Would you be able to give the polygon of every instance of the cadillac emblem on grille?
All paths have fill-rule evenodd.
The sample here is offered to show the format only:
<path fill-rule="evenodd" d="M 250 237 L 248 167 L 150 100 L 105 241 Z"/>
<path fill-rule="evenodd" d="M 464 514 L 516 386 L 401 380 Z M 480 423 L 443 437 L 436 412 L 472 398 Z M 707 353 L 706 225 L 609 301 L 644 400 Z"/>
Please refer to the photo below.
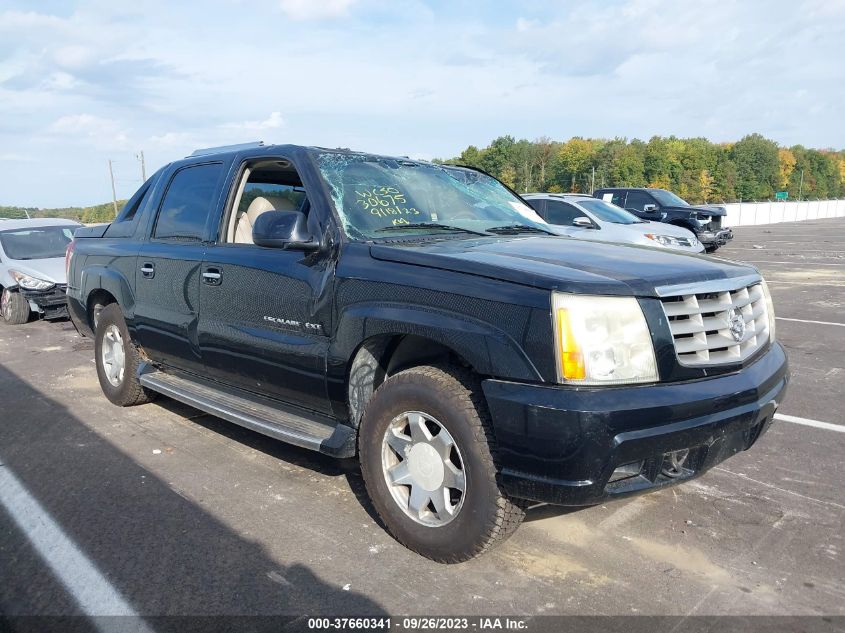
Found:
<path fill-rule="evenodd" d="M 736 308 L 732 308 L 728 313 L 728 323 L 731 334 L 735 341 L 740 342 L 744 337 L 746 330 L 746 326 L 745 321 L 741 313 Z"/>

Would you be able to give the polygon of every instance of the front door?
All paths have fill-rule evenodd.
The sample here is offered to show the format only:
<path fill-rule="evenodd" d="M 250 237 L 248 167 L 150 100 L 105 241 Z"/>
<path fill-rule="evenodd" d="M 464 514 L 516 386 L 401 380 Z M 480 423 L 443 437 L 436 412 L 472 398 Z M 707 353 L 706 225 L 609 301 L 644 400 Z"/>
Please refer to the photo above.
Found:
<path fill-rule="evenodd" d="M 566 235 L 573 237 L 583 237 L 589 232 L 595 230 L 593 229 L 574 225 L 574 220 L 579 217 L 587 217 L 585 213 L 576 207 L 563 201 L 555 200 L 546 200 L 546 214 L 544 217 L 548 223 L 564 229 Z"/>
<path fill-rule="evenodd" d="M 641 218 L 654 220 L 660 218 L 653 212 L 650 213 L 645 211 L 645 205 L 657 205 L 656 201 L 650 194 L 643 191 L 632 190 L 628 192 L 625 204 L 626 210 Z"/>
<path fill-rule="evenodd" d="M 331 318 L 331 287 L 334 271 L 331 254 L 261 247 L 252 244 L 251 223 L 263 212 L 271 210 L 308 212 L 309 203 L 296 171 L 287 160 L 266 160 L 248 166 L 243 172 L 227 223 L 218 242 L 208 248 L 200 273 L 200 306 L 199 339 L 202 358 L 210 377 L 221 382 L 316 411 L 331 412 L 326 390 L 326 364 Z"/>

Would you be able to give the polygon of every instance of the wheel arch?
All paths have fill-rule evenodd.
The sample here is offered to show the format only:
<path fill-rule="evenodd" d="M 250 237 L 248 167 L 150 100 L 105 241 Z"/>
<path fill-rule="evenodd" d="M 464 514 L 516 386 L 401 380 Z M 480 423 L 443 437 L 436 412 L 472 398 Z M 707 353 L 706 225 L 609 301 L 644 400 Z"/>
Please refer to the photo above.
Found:
<path fill-rule="evenodd" d="M 82 296 L 84 300 L 83 305 L 86 317 L 86 324 L 94 331 L 94 325 L 95 309 L 97 305 L 104 307 L 112 303 L 118 303 L 123 311 L 125 318 L 129 319 L 134 312 L 134 295 L 131 285 L 124 275 L 118 271 L 111 268 L 98 266 L 85 269 L 82 274 L 83 286 Z"/>
<path fill-rule="evenodd" d="M 541 375 L 518 344 L 508 335 L 488 324 L 450 313 L 437 310 L 403 307 L 374 310 L 359 307 L 346 312 L 340 320 L 336 340 L 337 344 L 331 355 L 334 358 L 342 357 L 345 368 L 344 385 L 350 423 L 356 428 L 364 409 L 378 386 L 389 376 L 409 367 L 448 361 L 468 368 L 480 376 L 488 376 L 535 381 L 542 381 Z"/>

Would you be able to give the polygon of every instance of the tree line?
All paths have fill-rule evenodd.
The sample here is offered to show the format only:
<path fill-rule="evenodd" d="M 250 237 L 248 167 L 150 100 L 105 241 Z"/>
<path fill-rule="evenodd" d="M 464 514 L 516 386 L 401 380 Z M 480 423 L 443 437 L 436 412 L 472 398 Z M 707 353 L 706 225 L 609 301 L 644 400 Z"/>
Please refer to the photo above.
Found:
<path fill-rule="evenodd" d="M 112 202 L 85 207 L 40 208 L 32 207 L 0 206 L 0 218 L 18 219 L 33 218 L 64 218 L 78 221 L 84 223 L 95 223 L 110 222 L 115 218 L 114 207 Z M 127 200 L 117 200 L 118 211 L 122 209 Z"/>
<path fill-rule="evenodd" d="M 845 151 L 810 149 L 800 145 L 783 147 L 759 134 L 751 134 L 734 143 L 714 143 L 704 138 L 653 137 L 647 142 L 636 139 L 615 138 L 611 140 L 574 137 L 562 143 L 543 136 L 533 141 L 506 136 L 498 137 L 483 149 L 470 145 L 458 157 L 434 162 L 467 165 L 483 169 L 518 192 L 590 192 L 595 188 L 616 186 L 661 188 L 670 190 L 692 203 L 766 200 L 774 198 L 776 192 L 787 191 L 789 199 L 834 198 L 845 196 Z"/>
<path fill-rule="evenodd" d="M 747 201 L 772 199 L 777 191 L 787 191 L 789 199 L 819 199 L 845 197 L 845 150 L 813 149 L 798 145 L 783 147 L 759 134 L 751 134 L 734 143 L 714 143 L 704 138 L 653 137 L 647 142 L 636 139 L 615 138 L 611 140 L 574 137 L 564 142 L 541 137 L 532 141 L 502 135 L 483 148 L 470 145 L 457 157 L 434 162 L 475 166 L 494 175 L 516 191 L 579 192 L 589 193 L 595 188 L 616 186 L 661 188 L 671 190 L 692 203 Z M 0 218 L 61 217 L 88 223 L 109 222 L 115 218 L 113 203 L 88 206 L 47 209 L 0 206 Z M 126 201 L 120 200 L 117 208 L 121 210 Z"/>

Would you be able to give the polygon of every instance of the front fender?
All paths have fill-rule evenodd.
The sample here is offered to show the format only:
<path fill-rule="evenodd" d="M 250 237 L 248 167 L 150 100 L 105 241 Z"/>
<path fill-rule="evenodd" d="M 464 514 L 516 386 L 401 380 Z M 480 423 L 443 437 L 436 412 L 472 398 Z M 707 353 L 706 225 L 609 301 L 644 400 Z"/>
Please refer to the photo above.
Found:
<path fill-rule="evenodd" d="M 363 341 L 379 335 L 415 335 L 437 342 L 452 350 L 467 362 L 480 374 L 541 383 L 543 378 L 517 341 L 504 332 L 486 322 L 436 308 L 420 307 L 410 307 L 405 304 L 366 303 L 353 306 L 341 312 L 334 341 L 330 349 L 330 357 L 343 360 L 347 365 L 356 350 Z"/>

